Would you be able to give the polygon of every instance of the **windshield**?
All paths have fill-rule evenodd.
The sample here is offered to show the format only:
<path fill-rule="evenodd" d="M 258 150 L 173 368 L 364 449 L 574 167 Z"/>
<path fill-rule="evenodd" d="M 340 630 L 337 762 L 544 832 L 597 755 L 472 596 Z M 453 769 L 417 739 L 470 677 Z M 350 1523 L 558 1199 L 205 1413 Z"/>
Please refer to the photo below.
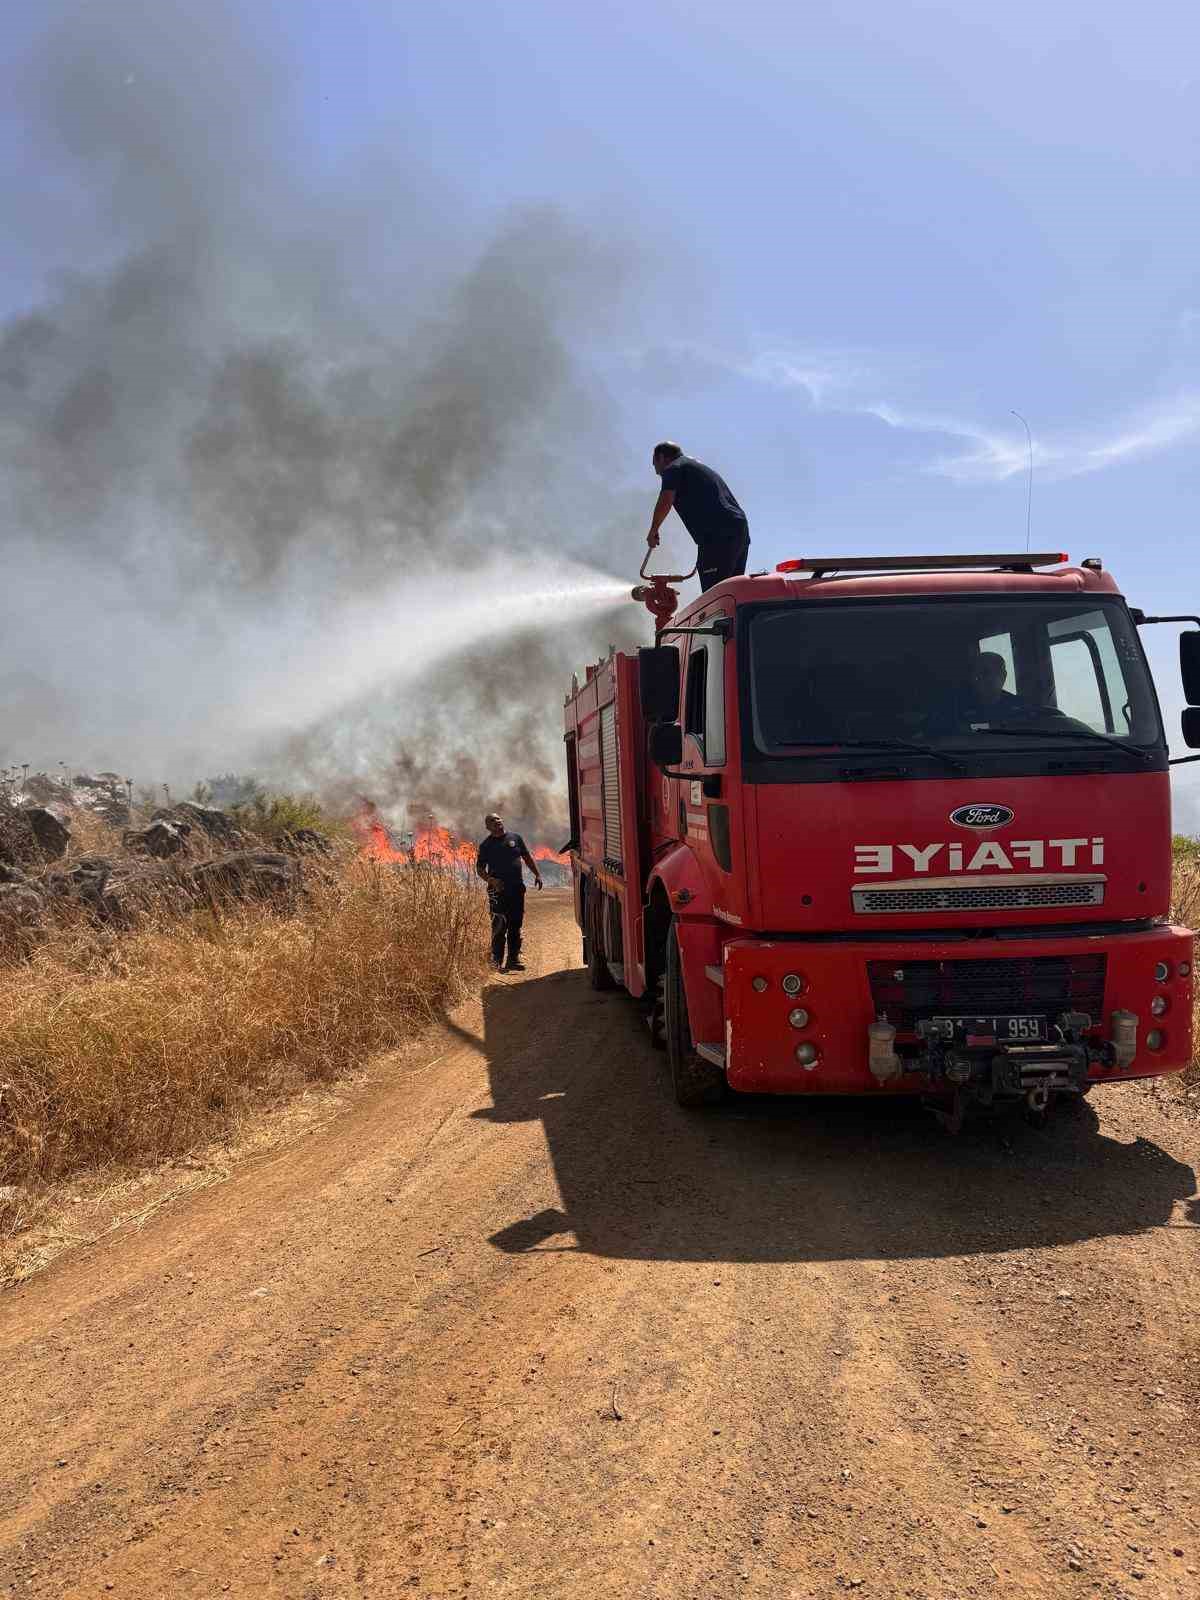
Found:
<path fill-rule="evenodd" d="M 1157 746 L 1162 735 L 1154 695 L 1133 626 L 1124 605 L 1090 598 L 1039 598 L 795 605 L 765 610 L 752 617 L 750 631 L 753 744 L 764 754 L 802 756 L 816 744 L 860 746 L 904 740 L 941 751 L 1014 750 L 1026 735 L 1029 745 L 1062 752 L 1073 744 L 1097 750 L 1096 735 L 1113 745 Z"/>

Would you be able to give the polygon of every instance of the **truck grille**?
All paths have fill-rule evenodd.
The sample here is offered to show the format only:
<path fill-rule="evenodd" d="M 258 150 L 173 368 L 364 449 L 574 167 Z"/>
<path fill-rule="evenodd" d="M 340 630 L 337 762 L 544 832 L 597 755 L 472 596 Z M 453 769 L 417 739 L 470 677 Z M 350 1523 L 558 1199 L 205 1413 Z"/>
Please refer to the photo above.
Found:
<path fill-rule="evenodd" d="M 990 910 L 1103 905 L 1105 885 L 1102 880 L 1076 879 L 1057 882 L 1032 884 L 992 883 L 971 886 L 855 889 L 852 895 L 855 913 L 919 913 L 952 910 Z"/>
<path fill-rule="evenodd" d="M 1054 1017 L 1066 1010 L 1082 1011 L 1098 1022 L 1103 1012 L 1106 958 L 1103 954 L 983 960 L 913 961 L 870 961 L 867 965 L 872 998 L 876 1011 L 903 1032 L 913 1032 L 917 1022 L 934 1016 L 1026 1014 Z"/>

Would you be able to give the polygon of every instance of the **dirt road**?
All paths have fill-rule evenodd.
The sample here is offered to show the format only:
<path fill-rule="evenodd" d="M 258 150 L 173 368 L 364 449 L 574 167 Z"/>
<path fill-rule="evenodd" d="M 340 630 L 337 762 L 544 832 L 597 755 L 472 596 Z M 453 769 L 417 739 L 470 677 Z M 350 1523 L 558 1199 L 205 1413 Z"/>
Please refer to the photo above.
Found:
<path fill-rule="evenodd" d="M 1041 1132 L 1010 1124 L 949 1141 L 923 1113 L 878 1106 L 739 1104 L 706 1116 L 677 1110 L 631 1003 L 589 991 L 564 898 L 532 905 L 529 974 L 495 981 L 431 1045 L 427 1063 L 378 1077 L 332 1128 L 163 1213 L 144 1230 L 69 1257 L 0 1302 L 0 1593 L 137 1597 L 594 1596 L 1189 1596 L 1200 1592 L 1200 1220 L 1195 1177 L 1200 1128 L 1143 1089 L 1123 1090 Z"/>

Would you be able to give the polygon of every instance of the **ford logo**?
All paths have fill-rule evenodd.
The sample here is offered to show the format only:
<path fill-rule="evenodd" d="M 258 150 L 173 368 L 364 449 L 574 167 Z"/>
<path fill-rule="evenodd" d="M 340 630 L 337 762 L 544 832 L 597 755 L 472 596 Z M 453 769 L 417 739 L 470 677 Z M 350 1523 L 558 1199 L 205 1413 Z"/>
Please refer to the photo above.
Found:
<path fill-rule="evenodd" d="M 950 814 L 950 821 L 959 826 L 971 828 L 986 829 L 1001 827 L 1013 821 L 1015 813 L 1007 806 L 983 803 L 965 805 L 958 808 Z"/>

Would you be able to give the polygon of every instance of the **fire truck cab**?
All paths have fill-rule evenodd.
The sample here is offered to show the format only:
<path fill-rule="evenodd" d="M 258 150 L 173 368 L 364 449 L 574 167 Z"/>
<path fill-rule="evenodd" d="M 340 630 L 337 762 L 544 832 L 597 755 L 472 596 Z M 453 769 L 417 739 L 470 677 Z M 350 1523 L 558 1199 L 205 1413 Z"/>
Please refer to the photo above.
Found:
<path fill-rule="evenodd" d="M 565 723 L 574 897 L 591 984 L 640 997 L 654 1041 L 665 1046 L 679 1103 L 701 1105 L 725 1093 L 923 1095 L 957 1124 L 970 1105 L 1019 1099 L 1034 1116 L 1101 1083 L 1180 1071 L 1191 1059 L 1193 933 L 1170 923 L 1171 831 L 1168 745 L 1138 629 L 1160 620 L 1130 609 L 1098 560 L 1071 567 L 1063 555 L 810 558 L 719 584 L 672 617 L 657 591 L 655 645 L 635 653 L 609 652 L 566 697 Z M 1200 747 L 1200 630 L 1180 633 L 1185 743 Z"/>

